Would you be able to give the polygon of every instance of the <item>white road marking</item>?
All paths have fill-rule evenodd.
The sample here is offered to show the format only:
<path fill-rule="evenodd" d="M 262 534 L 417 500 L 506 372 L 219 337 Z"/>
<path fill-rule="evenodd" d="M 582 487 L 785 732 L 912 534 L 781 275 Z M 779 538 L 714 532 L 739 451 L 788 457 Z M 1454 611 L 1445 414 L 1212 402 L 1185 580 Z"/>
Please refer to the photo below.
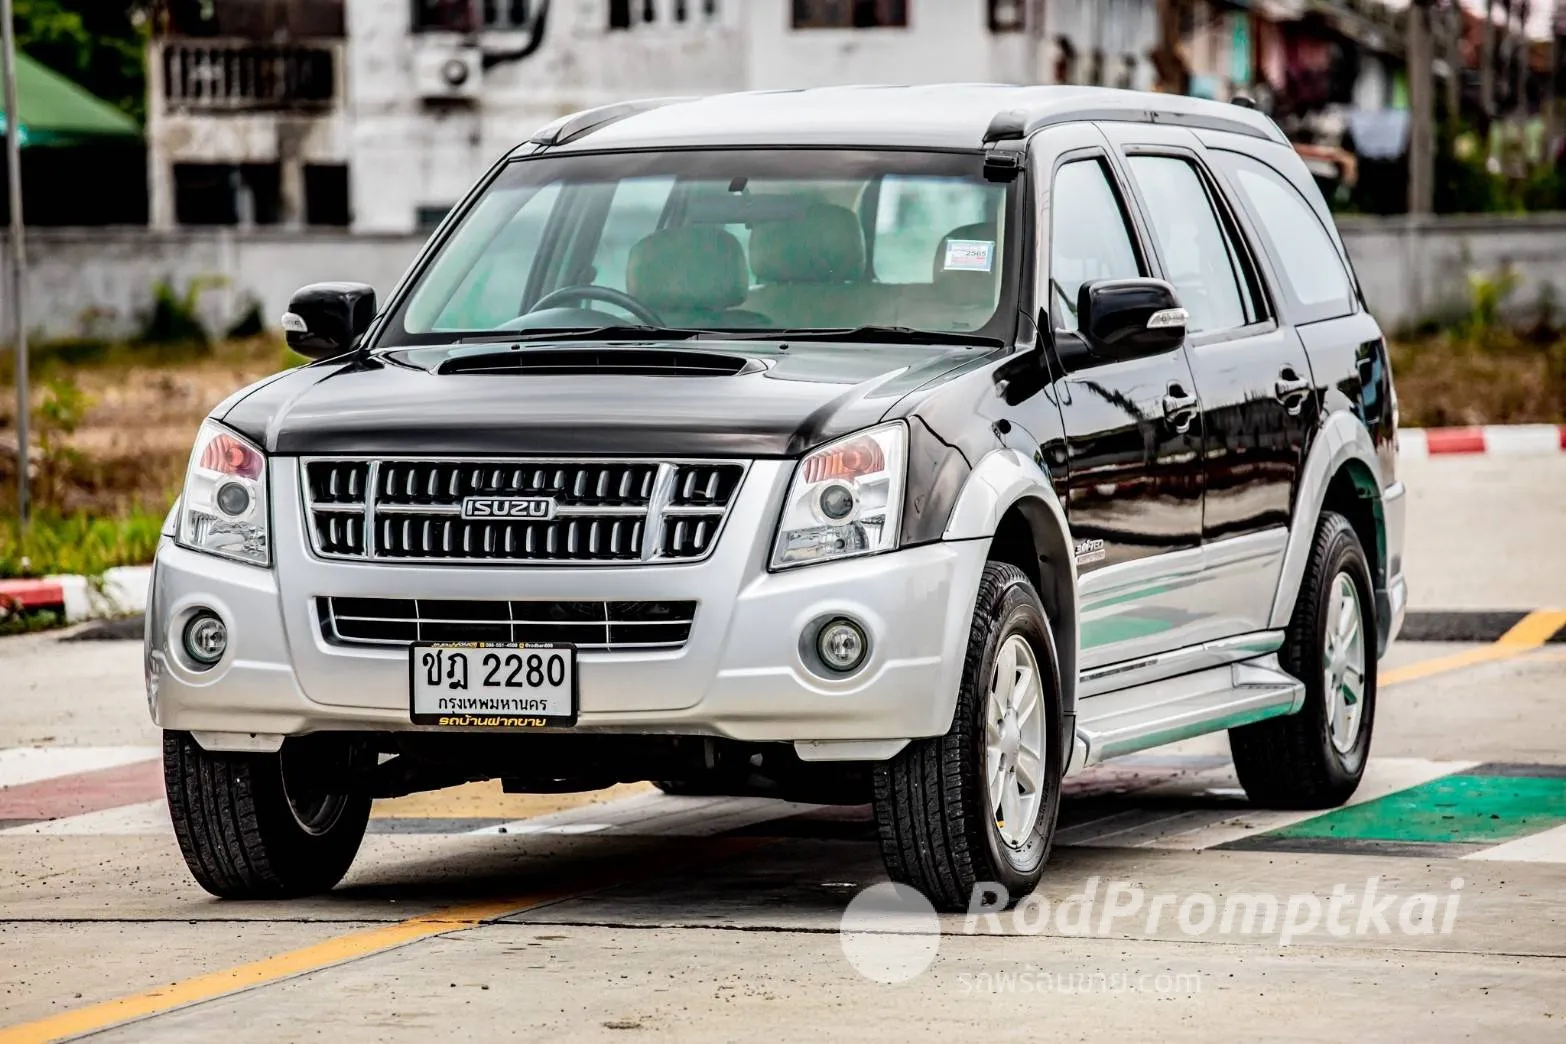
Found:
<path fill-rule="evenodd" d="M 1490 861 L 1566 863 L 1566 824 L 1469 854 L 1462 858 Z"/>
<path fill-rule="evenodd" d="M 1322 813 L 1177 807 L 1181 797 L 1238 798 L 1230 766 L 1212 766 L 1123 795 L 1126 801 L 1135 802 L 1138 796 L 1156 797 L 1166 808 L 1124 808 L 1094 820 L 1061 829 L 1055 841 L 1064 847 L 1145 848 L 1168 850 L 1201 850 L 1306 820 Z M 570 836 L 606 833 L 638 836 L 705 837 L 823 808 L 819 805 L 783 802 L 764 798 L 680 797 L 651 793 L 486 827 L 456 835 L 433 836 L 514 835 Z M 0 779 L 10 785 L 137 762 L 157 756 L 156 747 L 63 748 L 0 749 Z M 75 836 L 170 835 L 168 805 L 161 799 L 0 830 L 0 837 L 22 835 Z M 1477 762 L 1392 758 L 1374 758 L 1359 789 L 1348 804 L 1361 804 L 1473 766 Z M 1463 858 L 1493 861 L 1566 863 L 1566 824 L 1470 854 Z"/>
<path fill-rule="evenodd" d="M 483 828 L 469 833 L 480 835 L 540 833 L 562 833 L 609 832 L 647 836 L 703 837 L 817 809 L 819 805 L 790 803 L 764 798 L 678 797 L 660 794 L 641 794 L 613 801 Z"/>
<path fill-rule="evenodd" d="M 157 747 L 127 746 L 83 747 L 58 746 L 42 747 L 35 746 L 0 749 L 0 787 L 11 787 L 84 772 L 111 768 L 159 758 L 162 752 Z"/>
<path fill-rule="evenodd" d="M 0 830 L 0 836 L 27 835 L 123 836 L 173 834 L 167 803 L 163 798 L 153 801 L 101 810 L 53 820 L 27 824 Z"/>

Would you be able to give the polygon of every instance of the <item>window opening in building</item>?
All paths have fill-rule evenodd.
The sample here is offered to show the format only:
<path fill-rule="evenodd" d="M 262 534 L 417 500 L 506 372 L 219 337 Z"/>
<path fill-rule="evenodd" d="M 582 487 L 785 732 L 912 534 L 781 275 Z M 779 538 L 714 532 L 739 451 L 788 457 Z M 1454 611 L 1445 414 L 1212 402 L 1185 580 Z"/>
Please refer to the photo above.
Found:
<path fill-rule="evenodd" d="M 908 0 L 792 0 L 793 29 L 827 28 L 903 28 L 908 26 Z"/>

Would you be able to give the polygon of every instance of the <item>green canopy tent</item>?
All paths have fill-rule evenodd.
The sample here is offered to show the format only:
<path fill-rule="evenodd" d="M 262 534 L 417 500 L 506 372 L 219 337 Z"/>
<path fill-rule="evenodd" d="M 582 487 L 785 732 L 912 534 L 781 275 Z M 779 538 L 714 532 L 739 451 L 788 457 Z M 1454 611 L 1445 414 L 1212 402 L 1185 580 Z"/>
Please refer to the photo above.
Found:
<path fill-rule="evenodd" d="M 30 225 L 59 226 L 135 225 L 147 222 L 147 163 L 143 132 L 135 119 L 23 53 L 16 54 L 16 69 L 26 222 Z M 0 102 L 0 137 L 9 118 Z M 9 209 L 0 199 L 0 210 L 8 221 Z"/>
<path fill-rule="evenodd" d="M 20 115 L 21 143 L 23 148 L 76 146 L 117 141 L 132 142 L 142 139 L 142 130 L 133 118 L 23 53 L 17 53 L 16 69 Z M 0 102 L 0 133 L 9 117 Z"/>
<path fill-rule="evenodd" d="M 21 228 L 11 212 L 20 187 L 27 187 L 23 209 L 27 224 L 100 224 L 145 222 L 146 209 L 146 156 L 141 128 L 134 119 L 21 52 L 14 50 L 10 0 L 0 0 L 5 50 L 9 54 L 16 87 L 16 115 L 0 100 L 0 137 L 8 137 L 14 115 L 22 186 L 11 186 L 9 163 L 4 168 L 4 220 L 13 227 L 6 249 L 8 330 L 4 336 L 14 348 L 27 344 L 20 297 L 26 271 L 20 248 Z M 27 517 L 27 352 L 14 350 L 18 404 L 18 510 L 24 524 Z"/>

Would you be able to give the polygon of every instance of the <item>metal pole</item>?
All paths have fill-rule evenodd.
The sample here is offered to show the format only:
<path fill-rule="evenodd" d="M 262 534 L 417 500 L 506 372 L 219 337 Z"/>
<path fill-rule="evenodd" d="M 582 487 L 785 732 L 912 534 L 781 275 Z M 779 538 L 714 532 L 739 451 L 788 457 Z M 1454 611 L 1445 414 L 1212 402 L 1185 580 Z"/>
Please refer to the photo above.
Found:
<path fill-rule="evenodd" d="M 1484 144 L 1488 154 L 1490 124 L 1496 116 L 1496 61 L 1497 51 L 1494 19 L 1496 0 L 1486 0 L 1484 22 L 1482 27 L 1480 65 L 1480 108 L 1483 119 Z"/>
<path fill-rule="evenodd" d="M 25 251 L 20 152 L 22 127 L 17 96 L 14 23 L 12 0 L 0 0 L 0 49 L 3 53 L 7 167 L 9 186 L 10 225 L 8 270 L 10 275 L 12 338 L 15 354 L 15 377 L 17 400 L 17 470 L 19 523 L 25 528 L 29 518 L 29 407 L 28 356 L 23 298 L 26 257 Z"/>
<path fill-rule="evenodd" d="M 1411 108 L 1409 214 L 1413 216 L 1429 215 L 1433 210 L 1435 133 L 1434 109 L 1433 55 L 1430 18 L 1433 0 L 1415 0 L 1407 11 L 1408 25 L 1407 55 Z"/>

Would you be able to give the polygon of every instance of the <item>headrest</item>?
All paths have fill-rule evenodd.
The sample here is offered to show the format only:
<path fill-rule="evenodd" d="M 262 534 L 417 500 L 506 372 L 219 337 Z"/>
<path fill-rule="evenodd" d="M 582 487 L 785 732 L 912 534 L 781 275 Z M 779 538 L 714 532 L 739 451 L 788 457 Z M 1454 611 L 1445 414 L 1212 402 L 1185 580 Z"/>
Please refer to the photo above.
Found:
<path fill-rule="evenodd" d="M 1000 258 L 997 226 L 993 223 L 976 223 L 956 228 L 941 239 L 933 261 L 933 281 L 936 291 L 943 299 L 969 305 L 992 305 L 1000 276 L 999 270 Z M 952 243 L 961 244 L 957 252 L 952 251 Z"/>
<path fill-rule="evenodd" d="M 722 311 L 744 302 L 750 288 L 743 249 L 737 238 L 719 226 L 697 225 L 658 231 L 636 243 L 630 252 L 627 273 L 627 292 L 654 309 Z"/>
<path fill-rule="evenodd" d="M 809 204 L 801 217 L 791 220 L 756 223 L 750 240 L 751 266 L 759 282 L 771 284 L 817 284 L 861 281 L 865 278 L 866 252 L 864 232 L 857 215 L 847 208 L 816 202 Z"/>

